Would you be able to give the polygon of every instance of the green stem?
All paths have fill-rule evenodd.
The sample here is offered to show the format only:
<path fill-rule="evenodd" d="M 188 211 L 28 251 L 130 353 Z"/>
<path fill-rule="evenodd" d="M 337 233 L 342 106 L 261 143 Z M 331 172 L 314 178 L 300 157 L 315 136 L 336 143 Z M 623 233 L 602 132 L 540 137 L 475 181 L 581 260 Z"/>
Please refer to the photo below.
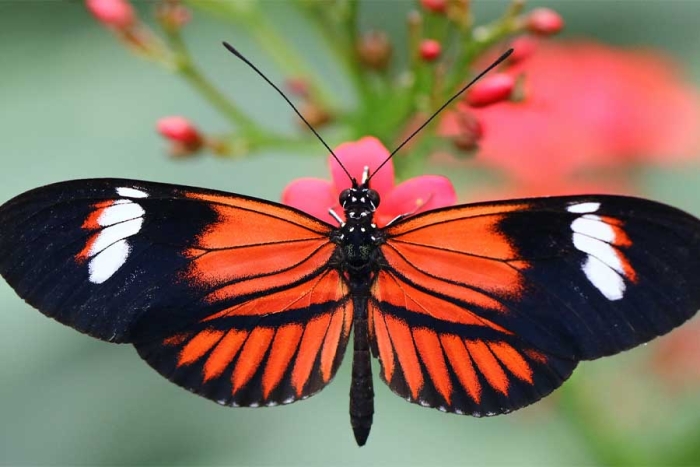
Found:
<path fill-rule="evenodd" d="M 241 132 L 251 135 L 258 135 L 268 133 L 262 129 L 232 102 L 215 86 L 206 77 L 194 63 L 178 29 L 165 27 L 164 31 L 174 56 L 173 63 L 176 71 L 215 108 L 230 121 L 239 128 Z"/>
<path fill-rule="evenodd" d="M 314 97 L 315 102 L 332 111 L 335 109 L 335 101 L 333 93 L 325 89 L 323 82 L 313 75 L 307 76 L 310 68 L 304 59 L 285 37 L 280 36 L 277 30 L 269 21 L 260 7 L 260 3 L 251 1 L 234 1 L 228 0 L 210 1 L 186 0 L 191 6 L 226 19 L 247 31 L 265 51 L 272 57 L 282 70 L 285 76 L 305 76 L 310 85 L 310 91 Z"/>

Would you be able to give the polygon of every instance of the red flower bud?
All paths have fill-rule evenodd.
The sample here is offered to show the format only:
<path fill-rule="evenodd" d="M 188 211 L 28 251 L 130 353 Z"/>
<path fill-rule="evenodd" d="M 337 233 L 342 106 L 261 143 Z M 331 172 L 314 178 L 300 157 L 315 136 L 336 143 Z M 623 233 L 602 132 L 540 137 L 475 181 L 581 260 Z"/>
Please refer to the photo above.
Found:
<path fill-rule="evenodd" d="M 440 56 L 441 52 L 441 45 L 439 41 L 431 39 L 425 39 L 420 43 L 419 50 L 420 56 L 423 60 L 428 61 L 434 61 Z"/>
<path fill-rule="evenodd" d="M 447 8 L 447 0 L 421 0 L 420 2 L 422 7 L 427 10 L 434 13 L 444 13 Z"/>
<path fill-rule="evenodd" d="M 503 73 L 495 73 L 485 78 L 471 87 L 467 92 L 466 97 L 466 102 L 473 107 L 481 107 L 493 104 L 505 100 L 509 98 L 517 82 L 513 76 Z"/>
<path fill-rule="evenodd" d="M 131 4 L 126 0 L 86 0 L 85 4 L 87 8 L 97 20 L 107 26 L 119 29 L 128 29 L 133 25 L 136 19 L 135 13 Z"/>
<path fill-rule="evenodd" d="M 558 33 L 563 28 L 564 24 L 563 18 L 554 10 L 547 8 L 538 8 L 530 12 L 526 19 L 526 26 L 529 31 L 535 34 L 542 35 L 552 35 Z"/>
<path fill-rule="evenodd" d="M 157 123 L 157 129 L 162 136 L 172 141 L 183 145 L 192 150 L 198 149 L 203 144 L 203 138 L 197 129 L 190 121 L 183 117 L 179 116 L 171 116 L 160 119 Z"/>

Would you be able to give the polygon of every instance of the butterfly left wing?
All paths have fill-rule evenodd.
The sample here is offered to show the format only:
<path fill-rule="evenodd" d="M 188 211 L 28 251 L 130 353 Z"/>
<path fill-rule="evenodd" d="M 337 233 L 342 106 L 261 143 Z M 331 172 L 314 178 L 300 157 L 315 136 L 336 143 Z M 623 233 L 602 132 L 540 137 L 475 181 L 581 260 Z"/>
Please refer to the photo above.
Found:
<path fill-rule="evenodd" d="M 0 207 L 0 273 L 23 299 L 46 315 L 89 335 L 103 340 L 134 343 L 142 356 L 164 376 L 195 392 L 223 403 L 247 405 L 289 402 L 313 394 L 329 382 L 339 364 L 349 335 L 352 313 L 345 281 L 327 265 L 336 248 L 328 236 L 333 227 L 296 210 L 258 199 L 204 189 L 129 180 L 95 179 L 58 183 L 26 192 Z"/>
<path fill-rule="evenodd" d="M 592 359 L 626 350 L 667 332 L 692 317 L 700 306 L 700 221 L 682 211 L 647 200 L 609 196 L 585 196 L 518 200 L 451 207 L 411 217 L 385 229 L 386 243 L 381 247 L 385 262 L 374 285 L 370 306 L 371 334 L 382 365 L 382 377 L 394 391 L 413 402 L 450 411 L 478 415 L 503 413 L 533 403 L 566 381 L 579 360 Z"/>

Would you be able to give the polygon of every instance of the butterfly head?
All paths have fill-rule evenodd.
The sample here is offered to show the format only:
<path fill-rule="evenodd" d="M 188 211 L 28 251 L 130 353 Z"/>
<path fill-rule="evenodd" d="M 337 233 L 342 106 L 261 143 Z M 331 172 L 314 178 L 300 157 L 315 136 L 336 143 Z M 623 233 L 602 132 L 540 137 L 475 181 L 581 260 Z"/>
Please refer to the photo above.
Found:
<path fill-rule="evenodd" d="M 339 200 L 340 204 L 346 212 L 351 211 L 365 211 L 373 213 L 376 210 L 380 203 L 380 199 L 379 195 L 376 191 L 365 186 L 359 186 L 343 190 L 340 195 Z"/>
<path fill-rule="evenodd" d="M 366 213 L 361 216 L 364 217 L 375 212 L 380 203 L 380 198 L 379 193 L 369 187 L 369 167 L 364 167 L 361 185 L 354 178 L 352 187 L 344 190 L 340 193 L 339 202 L 344 211 L 348 214 L 347 218 L 359 217 L 359 214 L 352 215 L 351 213 Z"/>

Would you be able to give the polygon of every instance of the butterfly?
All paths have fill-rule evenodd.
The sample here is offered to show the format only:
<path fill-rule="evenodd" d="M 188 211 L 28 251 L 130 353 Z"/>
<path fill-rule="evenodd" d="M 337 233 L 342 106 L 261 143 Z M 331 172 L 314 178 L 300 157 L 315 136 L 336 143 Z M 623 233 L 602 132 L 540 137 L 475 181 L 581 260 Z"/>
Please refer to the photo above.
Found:
<path fill-rule="evenodd" d="M 662 203 L 631 197 L 595 195 L 525 199 L 458 205 L 400 217 L 381 228 L 372 219 L 381 201 L 368 170 L 338 197 L 344 213 L 334 225 L 279 203 L 213 190 L 126 179 L 91 179 L 62 182 L 28 191 L 0 206 L 0 273 L 19 296 L 42 313 L 95 338 L 116 343 L 130 343 L 150 366 L 170 381 L 221 405 L 254 407 L 287 404 L 315 395 L 334 378 L 352 336 L 351 424 L 358 446 L 366 443 L 375 413 L 371 358 L 380 360 L 379 376 L 394 393 L 413 403 L 451 413 L 486 416 L 511 412 L 543 398 L 567 380 L 579 362 L 622 352 L 666 333 L 692 317 L 700 306 L 700 219 Z"/>

